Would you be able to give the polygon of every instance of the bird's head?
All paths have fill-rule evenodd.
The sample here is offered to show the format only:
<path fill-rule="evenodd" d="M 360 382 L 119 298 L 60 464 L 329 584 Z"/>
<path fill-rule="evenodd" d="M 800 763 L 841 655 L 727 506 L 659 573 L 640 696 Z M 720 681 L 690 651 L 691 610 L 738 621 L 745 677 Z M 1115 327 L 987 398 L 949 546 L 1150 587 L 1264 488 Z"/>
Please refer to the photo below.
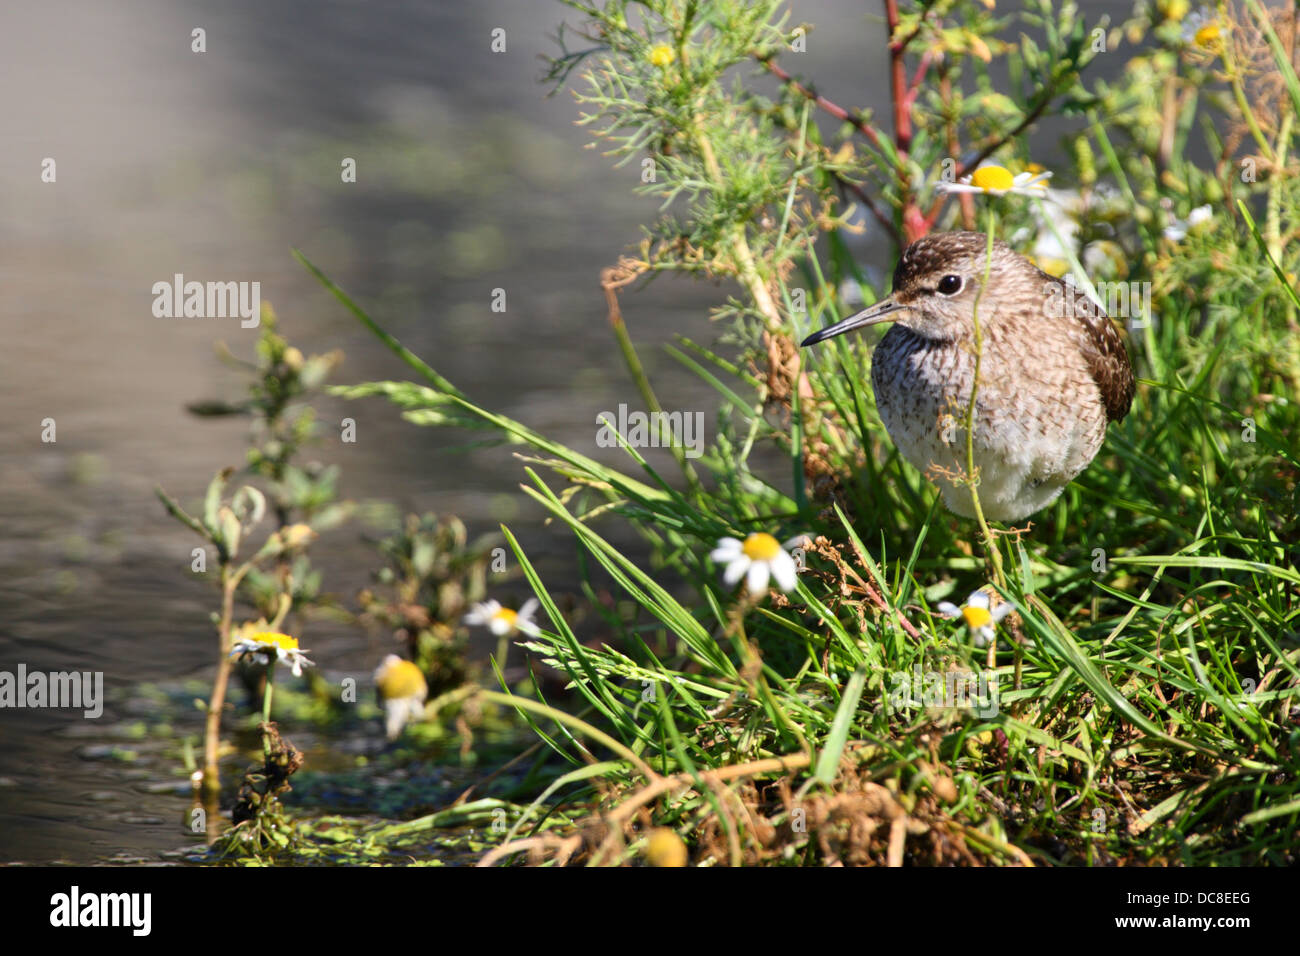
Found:
<path fill-rule="evenodd" d="M 999 239 L 993 242 L 991 261 L 986 256 L 988 235 L 969 231 L 932 234 L 915 241 L 905 249 L 894 272 L 892 295 L 870 307 L 806 338 L 801 344 L 805 347 L 854 329 L 893 321 L 926 338 L 942 341 L 958 340 L 973 334 L 976 302 L 979 298 L 981 326 L 985 328 L 996 319 L 991 302 L 979 293 L 984 284 L 987 261 L 989 288 L 1003 290 L 1028 289 L 1042 296 L 1045 282 L 1053 281 Z"/>

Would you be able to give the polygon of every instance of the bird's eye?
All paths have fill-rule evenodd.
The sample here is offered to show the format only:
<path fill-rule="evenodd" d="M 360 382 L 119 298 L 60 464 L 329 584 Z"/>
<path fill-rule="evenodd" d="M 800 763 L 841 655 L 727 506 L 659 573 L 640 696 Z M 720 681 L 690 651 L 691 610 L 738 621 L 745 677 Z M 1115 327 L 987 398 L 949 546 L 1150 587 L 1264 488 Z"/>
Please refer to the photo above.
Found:
<path fill-rule="evenodd" d="M 942 277 L 937 286 L 937 291 L 941 294 L 948 296 L 954 295 L 961 291 L 963 284 L 962 276 L 949 274 Z"/>

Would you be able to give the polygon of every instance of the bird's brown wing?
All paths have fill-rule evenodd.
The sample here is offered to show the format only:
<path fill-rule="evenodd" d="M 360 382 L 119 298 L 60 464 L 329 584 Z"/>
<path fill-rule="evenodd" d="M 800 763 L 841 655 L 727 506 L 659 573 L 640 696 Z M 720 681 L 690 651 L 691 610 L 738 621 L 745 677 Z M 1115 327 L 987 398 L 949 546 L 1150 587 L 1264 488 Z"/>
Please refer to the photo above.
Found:
<path fill-rule="evenodd" d="M 1058 283 L 1066 294 L 1064 301 L 1078 303 L 1080 308 L 1067 312 L 1063 317 L 1088 365 L 1092 377 L 1098 386 L 1109 421 L 1118 421 L 1124 418 L 1130 409 L 1135 392 L 1135 380 L 1129 357 L 1121 337 L 1114 324 L 1101 307 L 1089 300 L 1083 292 L 1069 287 L 1058 278 L 1044 275 Z"/>

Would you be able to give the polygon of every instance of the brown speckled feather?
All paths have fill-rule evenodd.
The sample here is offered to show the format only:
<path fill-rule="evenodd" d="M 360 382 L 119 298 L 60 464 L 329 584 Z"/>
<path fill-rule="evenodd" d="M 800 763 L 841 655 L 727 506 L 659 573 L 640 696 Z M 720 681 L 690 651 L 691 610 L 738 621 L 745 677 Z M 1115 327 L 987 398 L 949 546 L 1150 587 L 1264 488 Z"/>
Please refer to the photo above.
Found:
<path fill-rule="evenodd" d="M 1064 316 L 1065 320 L 1076 324 L 1082 334 L 1078 341 L 1080 351 L 1088 362 L 1092 376 L 1099 388 L 1109 422 L 1122 420 L 1130 409 L 1135 392 L 1135 379 L 1128 355 L 1120 335 L 1112 321 L 1100 307 L 1088 300 L 1089 314 Z M 1044 278 L 1056 282 L 1065 294 L 1070 291 L 1063 281 L 1043 273 Z M 1076 290 L 1073 295 L 1082 300 L 1082 294 Z"/>

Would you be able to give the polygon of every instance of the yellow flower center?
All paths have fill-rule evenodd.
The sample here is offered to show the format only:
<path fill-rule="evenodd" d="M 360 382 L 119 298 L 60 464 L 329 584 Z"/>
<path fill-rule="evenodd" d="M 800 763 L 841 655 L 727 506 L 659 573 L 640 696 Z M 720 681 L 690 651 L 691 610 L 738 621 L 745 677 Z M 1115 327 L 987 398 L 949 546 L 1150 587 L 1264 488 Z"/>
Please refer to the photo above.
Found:
<path fill-rule="evenodd" d="M 986 626 L 991 622 L 992 618 L 990 611 L 986 608 L 975 605 L 968 605 L 962 609 L 962 614 L 969 628 L 976 629 Z"/>
<path fill-rule="evenodd" d="M 427 692 L 427 685 L 419 667 L 409 661 L 401 660 L 392 663 L 382 671 L 377 680 L 377 685 L 382 696 L 387 699 L 402 699 L 416 696 Z"/>
<path fill-rule="evenodd" d="M 1208 48 L 1216 44 L 1220 38 L 1221 32 L 1219 23 L 1216 21 L 1208 23 L 1197 31 L 1194 36 L 1194 41 L 1197 46 L 1204 48 Z"/>
<path fill-rule="evenodd" d="M 781 551 L 780 545 L 774 537 L 766 533 L 759 532 L 750 534 L 742 545 L 742 551 L 749 558 L 756 561 L 769 561 L 776 557 Z"/>
<path fill-rule="evenodd" d="M 989 191 L 996 190 L 1003 191 L 1011 189 L 1014 184 L 1014 177 L 1006 168 L 996 165 L 982 166 L 973 172 L 970 183 L 981 190 Z"/>
<path fill-rule="evenodd" d="M 1063 277 L 1070 268 L 1069 263 L 1064 260 L 1050 257 L 1035 257 L 1035 261 L 1039 268 L 1050 275 L 1058 277 Z"/>
<path fill-rule="evenodd" d="M 516 624 L 518 613 L 514 610 L 506 608 L 502 608 L 493 615 L 494 619 L 501 621 L 513 628 Z"/>
<path fill-rule="evenodd" d="M 650 52 L 649 58 L 654 67 L 663 68 L 671 64 L 675 61 L 676 53 L 672 47 L 666 44 L 660 44 L 653 47 Z"/>
<path fill-rule="evenodd" d="M 262 644 L 274 646 L 287 650 L 298 650 L 298 641 L 290 635 L 276 632 L 259 632 L 252 635 L 249 640 Z"/>

